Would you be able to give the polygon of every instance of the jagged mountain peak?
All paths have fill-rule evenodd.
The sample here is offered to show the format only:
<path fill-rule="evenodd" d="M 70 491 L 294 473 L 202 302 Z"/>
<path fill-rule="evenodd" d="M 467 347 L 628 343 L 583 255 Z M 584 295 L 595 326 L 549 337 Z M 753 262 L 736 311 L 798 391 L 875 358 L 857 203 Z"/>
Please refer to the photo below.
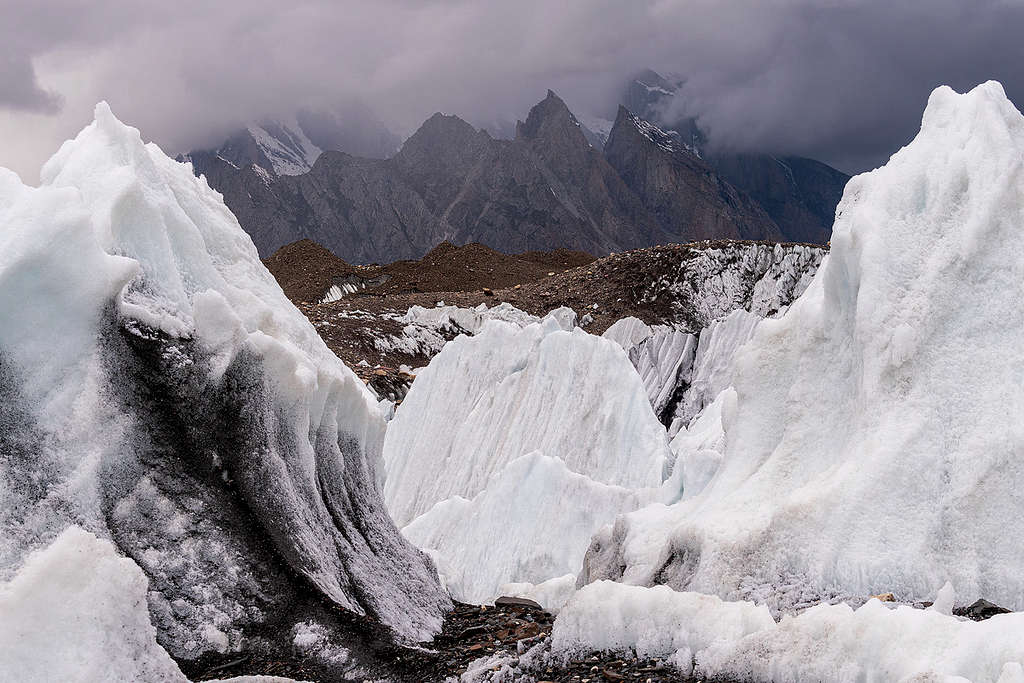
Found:
<path fill-rule="evenodd" d="M 682 143 L 676 131 L 666 131 L 629 110 L 620 103 L 615 121 L 606 144 L 611 147 L 614 137 L 639 135 L 669 152 L 687 154 L 692 156 L 699 157 L 698 151 Z"/>
<path fill-rule="evenodd" d="M 643 201 L 645 208 L 657 218 L 666 232 L 681 240 L 704 239 L 725 236 L 733 238 L 780 239 L 782 234 L 778 226 L 755 202 L 724 180 L 691 149 L 682 144 L 675 133 L 668 133 L 620 105 L 617 117 L 604 149 L 606 159 L 630 188 Z M 666 193 L 666 187 L 674 189 Z"/>
<path fill-rule="evenodd" d="M 545 98 L 531 109 L 525 122 L 517 122 L 516 129 L 516 138 L 528 140 L 543 139 L 548 142 L 553 142 L 561 140 L 575 144 L 589 145 L 581 129 L 579 122 L 563 100 L 553 91 L 549 89 Z"/>
<path fill-rule="evenodd" d="M 424 154 L 443 157 L 451 153 L 451 148 L 471 146 L 474 140 L 480 137 L 476 128 L 458 116 L 445 114 L 438 112 L 431 116 L 403 144 L 396 157 L 408 159 Z"/>

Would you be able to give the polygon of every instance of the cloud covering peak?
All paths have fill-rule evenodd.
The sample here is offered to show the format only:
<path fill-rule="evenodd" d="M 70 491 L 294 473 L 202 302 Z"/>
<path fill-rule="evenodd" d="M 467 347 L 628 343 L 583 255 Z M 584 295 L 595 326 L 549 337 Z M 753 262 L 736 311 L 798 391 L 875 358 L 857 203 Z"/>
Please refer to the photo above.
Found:
<path fill-rule="evenodd" d="M 1024 90 L 1024 5 L 1014 0 L 935 0 L 926 4 L 835 0 L 774 0 L 721 3 L 710 0 L 571 0 L 555 4 L 536 0 L 508 3 L 449 0 L 356 2 L 311 0 L 277 3 L 264 0 L 165 3 L 133 0 L 52 0 L 43 8 L 31 3 L 10 3 L 0 33 L 0 138 L 5 142 L 0 162 L 32 178 L 47 149 L 79 128 L 96 100 L 105 99 L 171 153 L 215 143 L 244 122 L 294 113 L 300 107 L 334 107 L 355 101 L 367 103 L 393 129 L 406 135 L 435 110 L 455 113 L 480 126 L 513 121 L 552 88 L 579 114 L 610 116 L 625 79 L 645 66 L 686 78 L 674 107 L 697 118 L 716 143 L 729 147 L 814 156 L 853 172 L 879 163 L 916 132 L 917 115 L 933 86 L 944 82 L 961 89 L 990 78 L 1002 80 L 1011 98 Z"/>

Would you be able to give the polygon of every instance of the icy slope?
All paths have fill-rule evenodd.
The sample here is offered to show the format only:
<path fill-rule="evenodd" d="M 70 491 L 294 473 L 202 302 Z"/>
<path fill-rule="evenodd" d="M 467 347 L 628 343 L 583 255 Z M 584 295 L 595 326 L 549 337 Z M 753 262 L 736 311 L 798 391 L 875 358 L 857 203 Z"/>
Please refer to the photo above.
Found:
<path fill-rule="evenodd" d="M 177 656 L 193 657 L 205 651 L 231 649 L 268 620 L 300 619 L 320 595 L 347 610 L 377 618 L 404 638 L 420 638 L 437 629 L 448 602 L 427 559 L 401 538 L 386 513 L 376 484 L 385 423 L 377 405 L 360 381 L 329 351 L 306 319 L 289 303 L 218 194 L 118 120 L 101 103 L 94 122 L 43 166 L 41 188 L 27 188 L 10 172 L 0 171 L 0 392 L 0 574 L 8 577 L 29 549 L 43 546 L 73 522 L 114 543 L 142 567 L 150 581 L 149 606 L 162 644 Z"/>
<path fill-rule="evenodd" d="M 665 431 L 654 417 L 639 378 L 620 347 L 614 342 L 578 330 L 564 331 L 556 318 L 521 328 L 498 321 L 488 321 L 475 337 L 459 337 L 448 343 L 418 376 L 388 430 L 383 451 L 388 475 L 383 495 L 397 524 L 404 526 L 438 502 L 454 496 L 473 497 L 487 486 L 488 479 L 514 460 L 535 450 L 561 458 L 568 469 L 601 483 L 631 488 L 658 487 L 670 458 Z"/>
<path fill-rule="evenodd" d="M 619 520 L 603 546 L 591 548 L 583 578 L 618 577 L 634 583 L 667 582 L 671 586 L 727 595 L 740 593 L 741 585 L 762 582 L 783 593 L 782 576 L 791 577 L 821 594 L 895 592 L 899 598 L 929 597 L 948 579 L 967 603 L 980 596 L 1016 609 L 1024 608 L 1024 546 L 1007 541 L 1019 534 L 1024 446 L 1024 355 L 1019 339 L 1024 320 L 1019 291 L 1024 261 L 1012 248 L 1024 227 L 1024 119 L 992 81 L 960 96 L 944 86 L 931 95 L 918 137 L 881 168 L 851 180 L 840 205 L 829 255 L 806 292 L 780 320 L 765 320 L 739 356 L 735 372 L 736 406 L 723 412 L 725 451 L 721 468 L 701 495 L 669 508 L 644 510 Z"/>

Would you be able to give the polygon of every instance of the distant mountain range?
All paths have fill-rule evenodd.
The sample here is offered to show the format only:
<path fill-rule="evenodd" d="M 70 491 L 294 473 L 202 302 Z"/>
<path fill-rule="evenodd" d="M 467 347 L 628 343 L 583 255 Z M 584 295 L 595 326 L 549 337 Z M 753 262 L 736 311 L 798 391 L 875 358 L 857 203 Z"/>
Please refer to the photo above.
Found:
<path fill-rule="evenodd" d="M 553 91 L 531 109 L 525 121 L 517 122 L 513 140 L 497 139 L 457 117 L 434 114 L 403 144 L 364 112 L 352 122 L 336 115 L 300 114 L 290 121 L 249 126 L 216 150 L 191 152 L 186 158 L 222 195 L 263 256 L 301 238 L 313 239 L 347 261 L 367 263 L 420 257 L 439 242 L 479 242 L 508 253 L 564 247 L 598 255 L 656 244 L 718 238 L 827 242 L 834 212 L 848 176 L 816 161 L 797 158 L 776 159 L 765 155 L 706 155 L 703 136 L 693 120 L 664 121 L 677 85 L 650 71 L 629 83 L 614 121 L 589 116 L 582 123 Z"/>

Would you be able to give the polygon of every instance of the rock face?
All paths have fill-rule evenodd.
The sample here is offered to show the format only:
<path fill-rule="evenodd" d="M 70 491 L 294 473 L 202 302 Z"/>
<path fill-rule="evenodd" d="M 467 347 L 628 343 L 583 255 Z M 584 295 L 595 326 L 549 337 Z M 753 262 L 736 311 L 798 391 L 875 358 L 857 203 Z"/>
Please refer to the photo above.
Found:
<path fill-rule="evenodd" d="M 526 121 L 517 124 L 516 137 L 512 141 L 496 140 L 451 117 L 434 117 L 409 140 L 394 160 L 404 177 L 421 192 L 431 209 L 449 225 L 454 243 L 479 242 L 510 253 L 558 246 L 599 254 L 665 241 L 656 223 L 598 152 L 586 140 L 578 122 L 562 101 L 550 90 L 546 99 L 532 109 Z"/>
<path fill-rule="evenodd" d="M 644 207 L 657 219 L 662 230 L 673 237 L 674 241 L 687 241 L 716 238 L 782 240 L 782 231 L 757 203 L 717 175 L 711 167 L 672 136 L 620 106 L 616 120 L 604 149 L 607 160 L 640 199 Z"/>
<path fill-rule="evenodd" d="M 720 176 L 755 200 L 781 229 L 787 241 L 815 243 L 824 243 L 829 241 L 835 216 L 835 210 L 849 176 L 820 162 L 800 157 L 777 157 L 757 154 L 717 154 L 708 156 L 708 161 Z"/>
<path fill-rule="evenodd" d="M 707 138 L 695 119 L 678 113 L 682 108 L 674 100 L 679 97 L 680 83 L 648 69 L 636 75 L 623 89 L 621 101 L 626 108 L 641 118 L 658 126 L 675 144 L 702 158 L 720 177 L 755 201 L 777 225 L 786 241 L 824 244 L 829 240 L 837 206 L 849 176 L 820 162 L 802 157 L 789 156 L 780 158 L 764 153 L 729 153 L 709 147 Z"/>
<path fill-rule="evenodd" d="M 496 139 L 454 116 L 434 114 L 391 159 L 368 159 L 330 150 L 319 154 L 306 172 L 291 175 L 275 172 L 256 142 L 246 143 L 251 155 L 225 155 L 224 150 L 189 154 L 196 173 L 205 175 L 213 188 L 217 188 L 264 256 L 300 238 L 312 239 L 352 264 L 419 258 L 444 239 L 459 244 L 478 242 L 507 253 L 566 247 L 599 255 L 668 242 L 703 238 L 780 239 L 787 235 L 756 202 L 723 179 L 674 133 L 664 131 L 622 110 L 604 154 L 587 139 L 588 132 L 553 91 L 531 110 L 526 120 L 518 123 L 513 140 Z"/>
<path fill-rule="evenodd" d="M 420 196 L 387 161 L 359 158 L 340 152 L 323 152 L 308 173 L 291 176 L 274 176 L 255 164 L 239 170 L 216 156 L 199 154 L 190 155 L 195 171 L 206 176 L 209 183 L 223 194 L 225 202 L 249 233 L 261 254 L 269 255 L 279 247 L 302 238 L 313 239 L 348 261 L 360 263 L 418 257 L 449 236 L 447 226 L 438 220 Z"/>
<path fill-rule="evenodd" d="M 390 156 L 399 148 L 401 140 L 381 123 L 367 107 L 351 103 L 334 111 L 302 109 L 291 117 L 251 124 L 229 136 L 218 148 L 194 151 L 181 160 L 188 160 L 195 156 L 219 158 L 240 170 L 254 164 L 274 175 L 296 175 L 308 172 L 323 151 L 340 151 L 362 157 L 382 159 Z"/>
<path fill-rule="evenodd" d="M 0 370 L 0 578 L 15 570 L 28 551 L 44 546 L 73 523 L 107 540 L 141 567 L 149 580 L 148 606 L 161 645 L 179 660 L 261 644 L 271 651 L 291 650 L 290 628 L 311 619 L 338 635 L 356 652 L 374 627 L 390 639 L 417 640 L 437 630 L 450 604 L 428 559 L 401 538 L 380 501 L 384 416 L 360 380 L 331 353 L 302 314 L 288 302 L 230 212 L 204 182 L 148 144 L 100 104 L 95 121 L 44 166 L 40 188 L 25 187 L 11 172 L 0 172 Z M 364 618 L 363 635 L 345 625 L 354 618 Z"/>

